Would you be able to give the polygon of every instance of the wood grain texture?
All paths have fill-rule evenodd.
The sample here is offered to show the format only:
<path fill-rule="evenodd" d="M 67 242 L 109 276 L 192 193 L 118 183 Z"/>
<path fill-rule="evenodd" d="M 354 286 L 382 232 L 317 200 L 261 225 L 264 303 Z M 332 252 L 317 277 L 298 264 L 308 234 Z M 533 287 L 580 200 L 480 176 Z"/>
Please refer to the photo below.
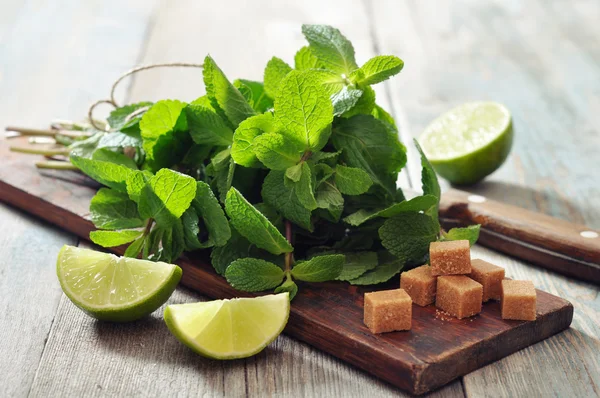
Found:
<path fill-rule="evenodd" d="M 466 101 L 483 99 L 504 102 L 513 113 L 516 137 L 512 153 L 505 165 L 483 182 L 467 191 L 599 229 L 600 214 L 597 210 L 600 191 L 594 172 L 600 165 L 596 154 L 600 149 L 599 131 L 597 127 L 598 103 L 598 84 L 597 79 L 600 48 L 597 39 L 599 26 L 591 22 L 600 16 L 600 7 L 597 2 L 586 1 L 560 2 L 531 2 L 419 1 L 367 1 L 372 11 L 375 36 L 383 52 L 396 54 L 405 60 L 406 65 L 399 77 L 389 82 L 393 110 L 405 142 L 415 137 L 439 114 Z M 598 287 L 568 279 L 553 272 L 532 267 L 477 246 L 474 251 L 490 261 L 506 267 L 508 277 L 533 280 L 536 286 L 572 301 L 575 305 L 575 317 L 570 330 L 463 377 L 466 394 L 472 396 L 570 396 L 585 397 L 598 395 L 600 368 L 600 327 Z M 419 182 L 416 153 L 409 146 L 410 180 Z"/>
<path fill-rule="evenodd" d="M 371 334 L 363 323 L 363 294 L 382 287 L 358 287 L 338 282 L 317 284 L 303 284 L 293 303 L 285 333 L 312 345 L 397 386 L 412 393 L 421 394 L 437 388 L 469 372 L 555 334 L 569 327 L 573 314 L 572 304 L 558 297 L 538 290 L 536 321 L 529 322 L 505 321 L 501 319 L 499 303 L 486 303 L 481 314 L 475 318 L 446 320 L 437 316 L 435 306 L 413 308 L 413 325 L 411 331 L 378 335 Z M 0 200 L 10 200 L 12 204 L 47 219 L 58 220 L 61 226 L 85 239 L 94 228 L 90 221 L 82 218 L 87 211 L 81 207 L 90 201 L 96 189 L 81 186 L 72 188 L 66 181 L 56 185 L 51 177 L 40 180 L 35 168 L 17 167 L 27 155 L 7 152 L 6 146 L 0 145 L 0 153 L 7 161 L 0 168 Z M 245 294 L 234 289 L 221 277 L 216 274 L 203 251 L 184 254 L 177 262 L 183 269 L 182 284 L 212 298 L 232 298 Z M 400 282 L 395 277 L 386 287 L 397 288 Z M 81 195 L 74 197 L 68 193 L 80 190 Z M 124 248 L 111 248 L 121 255 Z M 39 212 L 42 200 L 46 210 Z M 79 207 L 80 214 L 72 212 Z"/>
<path fill-rule="evenodd" d="M 118 6 L 116 2 L 92 1 L 83 3 L 71 1 L 51 2 L 10 2 L 0 2 L 0 91 L 0 127 L 10 124 L 37 127 L 46 127 L 52 118 L 61 117 L 81 118 L 85 114 L 90 102 L 98 95 L 103 95 L 114 75 L 135 62 L 135 52 L 127 47 L 138 48 L 146 25 L 147 13 L 141 2 Z M 2 259 L 0 263 L 0 372 L 0 395 L 4 397 L 27 397 L 34 379 L 59 302 L 61 294 L 54 267 L 56 256 L 62 244 L 75 244 L 78 238 L 0 203 L 0 244 Z M 108 49 L 116 56 L 98 61 L 99 49 Z M 111 15 L 116 8 L 123 13 Z M 0 137 L 0 143 L 5 144 L 4 137 Z M 123 37 L 117 43 L 114 37 Z"/>

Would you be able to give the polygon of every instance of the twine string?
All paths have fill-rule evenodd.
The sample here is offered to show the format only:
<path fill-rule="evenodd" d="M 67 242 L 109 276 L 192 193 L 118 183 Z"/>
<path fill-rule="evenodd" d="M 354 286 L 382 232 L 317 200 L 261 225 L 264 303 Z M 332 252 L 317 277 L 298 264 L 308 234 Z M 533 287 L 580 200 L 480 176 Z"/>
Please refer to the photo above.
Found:
<path fill-rule="evenodd" d="M 116 88 L 122 80 L 138 72 L 156 68 L 169 67 L 182 67 L 203 68 L 203 64 L 177 62 L 173 63 L 151 64 L 136 67 L 129 70 L 120 76 L 112 85 L 110 93 L 110 99 L 104 99 L 94 102 L 90 107 L 88 111 L 88 118 L 91 125 L 98 130 L 105 130 L 105 127 L 99 127 L 95 122 L 93 115 L 94 109 L 101 104 L 107 104 L 112 105 L 115 109 L 120 107 L 117 103 L 115 97 Z M 144 107 L 137 110 L 133 114 L 128 116 L 128 120 L 146 111 L 149 107 Z"/>

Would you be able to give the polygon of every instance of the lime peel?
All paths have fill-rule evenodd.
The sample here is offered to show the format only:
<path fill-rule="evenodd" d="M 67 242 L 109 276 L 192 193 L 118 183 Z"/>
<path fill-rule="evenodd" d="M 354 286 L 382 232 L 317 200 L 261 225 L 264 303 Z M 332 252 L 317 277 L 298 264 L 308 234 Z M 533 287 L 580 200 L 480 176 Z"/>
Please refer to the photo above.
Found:
<path fill-rule="evenodd" d="M 167 306 L 164 313 L 164 319 L 169 329 L 176 338 L 197 353 L 204 356 L 215 359 L 234 359 L 245 358 L 259 353 L 283 331 L 289 317 L 290 310 L 289 293 L 262 296 L 253 298 L 244 298 L 172 305 Z"/>
<path fill-rule="evenodd" d="M 481 180 L 501 166 L 506 159 L 512 146 L 513 134 L 512 118 L 509 111 L 504 105 L 493 102 L 471 102 L 466 103 L 443 114 L 433 121 L 424 131 L 420 137 L 419 141 L 432 165 L 438 174 L 454 184 L 471 184 Z"/>
<path fill-rule="evenodd" d="M 57 275 L 63 291 L 74 304 L 92 317 L 102 320 L 124 322 L 136 320 L 150 314 L 166 302 L 173 292 L 181 278 L 182 270 L 176 265 L 124 257 L 120 257 L 107 253 L 64 245 L 60 251 L 57 260 Z"/>

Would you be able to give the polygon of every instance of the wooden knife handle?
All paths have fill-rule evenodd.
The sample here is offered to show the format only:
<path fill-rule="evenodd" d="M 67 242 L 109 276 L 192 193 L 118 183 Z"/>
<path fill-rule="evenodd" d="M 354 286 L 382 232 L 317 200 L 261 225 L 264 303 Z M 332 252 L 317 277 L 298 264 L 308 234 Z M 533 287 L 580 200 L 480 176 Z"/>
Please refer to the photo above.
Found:
<path fill-rule="evenodd" d="M 558 272 L 585 280 L 600 283 L 600 233 L 583 225 L 572 223 L 543 214 L 505 204 L 480 196 L 457 190 L 451 190 L 442 194 L 440 205 L 440 219 L 444 228 L 480 224 L 482 228 L 478 243 Z"/>

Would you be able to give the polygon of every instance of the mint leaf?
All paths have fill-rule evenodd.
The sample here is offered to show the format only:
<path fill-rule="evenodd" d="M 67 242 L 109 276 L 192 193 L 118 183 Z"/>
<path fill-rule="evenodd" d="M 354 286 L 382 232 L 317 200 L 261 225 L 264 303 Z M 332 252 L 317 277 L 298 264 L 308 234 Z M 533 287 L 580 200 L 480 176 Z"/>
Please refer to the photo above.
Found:
<path fill-rule="evenodd" d="M 422 213 L 412 212 L 403 213 L 387 220 L 379 230 L 379 234 L 383 246 L 402 261 L 402 263 L 422 261 L 428 251 L 430 243 L 436 240 L 439 229 L 437 224 L 432 217 Z"/>
<path fill-rule="evenodd" d="M 247 101 L 256 112 L 263 113 L 272 108 L 273 108 L 273 101 L 266 93 L 263 83 L 259 82 L 242 79 L 238 79 L 233 82 L 234 86 L 240 90 Z M 245 93 L 241 91 L 243 86 Z"/>
<path fill-rule="evenodd" d="M 181 221 L 183 229 L 184 246 L 186 251 L 192 251 L 197 250 L 203 248 L 203 246 L 199 240 L 198 235 L 200 233 L 199 222 L 199 217 L 193 206 L 185 211 L 181 217 Z"/>
<path fill-rule="evenodd" d="M 132 169 L 121 165 L 103 161 L 85 158 L 71 153 L 70 156 L 70 161 L 84 173 L 93 179 L 102 184 L 121 192 L 126 192 L 126 182 L 129 175 L 134 172 Z"/>
<path fill-rule="evenodd" d="M 111 112 L 107 119 L 110 129 L 114 131 L 128 130 L 138 125 L 144 112 L 141 111 L 142 108 L 148 108 L 152 106 L 153 102 L 142 102 L 123 106 L 116 109 Z"/>
<path fill-rule="evenodd" d="M 231 229 L 231 237 L 224 246 L 214 248 L 211 253 L 211 263 L 216 271 L 220 275 L 224 275 L 227 268 L 235 259 L 247 257 L 249 256 L 251 243 L 241 235 L 234 229 Z"/>
<path fill-rule="evenodd" d="M 108 133 L 102 132 L 98 132 L 87 138 L 82 140 L 77 140 L 69 144 L 70 152 L 70 157 L 78 156 L 84 158 L 91 158 L 94 152 L 98 147 L 100 140 Z M 61 137 L 59 134 L 57 137 Z"/>
<path fill-rule="evenodd" d="M 448 232 L 443 234 L 443 240 L 469 240 L 470 246 L 474 245 L 478 239 L 481 225 L 477 224 L 478 225 L 472 225 L 462 228 L 451 228 Z"/>
<path fill-rule="evenodd" d="M 214 246 L 224 246 L 231 237 L 231 232 L 228 221 L 222 208 L 209 185 L 201 181 L 197 181 L 196 195 L 192 202 L 192 206 L 203 220 L 209 235 L 208 242 L 202 244 L 203 247 Z"/>
<path fill-rule="evenodd" d="M 347 119 L 343 118 L 337 123 L 332 135 L 331 140 L 335 148 L 342 152 L 342 158 L 348 166 L 360 168 L 367 172 L 374 183 L 385 188 L 392 197 L 395 193 L 396 174 L 406 163 L 406 148 L 398 141 L 398 136 L 387 128 L 384 123 L 368 115 L 357 115 Z"/>
<path fill-rule="evenodd" d="M 341 116 L 348 118 L 352 116 L 361 114 L 370 115 L 373 111 L 376 105 L 376 95 L 374 90 L 369 86 L 357 86 L 363 93 L 357 101 L 355 105 Z"/>
<path fill-rule="evenodd" d="M 313 166 L 313 173 L 315 176 L 316 185 L 317 187 L 327 180 L 334 174 L 334 169 L 332 169 L 329 165 L 325 163 L 320 163 L 322 164 L 317 164 Z"/>
<path fill-rule="evenodd" d="M 174 100 L 163 100 L 154 104 L 143 116 L 140 123 L 141 136 L 143 140 L 143 148 L 146 153 L 146 159 L 153 171 L 178 163 L 185 153 L 191 143 L 187 131 L 188 127 L 185 113 L 183 111 L 187 104 Z"/>
<path fill-rule="evenodd" d="M 249 292 L 255 292 L 262 291 L 274 288 L 282 282 L 284 274 L 280 267 L 270 262 L 261 259 L 253 258 L 242 258 L 232 262 L 226 270 L 225 275 L 228 282 L 236 289 Z"/>
<path fill-rule="evenodd" d="M 355 59 L 354 49 L 350 41 L 343 36 L 338 29 L 325 25 L 302 25 L 302 31 L 307 40 L 310 44 L 310 48 L 313 53 L 326 68 L 340 74 L 344 73 L 349 76 L 357 67 Z"/>
<path fill-rule="evenodd" d="M 145 237 L 146 236 L 142 235 L 139 237 L 128 246 L 123 256 L 133 258 L 137 258 L 140 253 L 142 250 L 145 241 Z"/>
<path fill-rule="evenodd" d="M 342 271 L 345 260 L 345 256 L 340 254 L 333 254 L 314 257 L 307 261 L 299 262 L 292 268 L 291 273 L 294 278 L 300 280 L 308 282 L 323 282 L 336 279 Z"/>
<path fill-rule="evenodd" d="M 378 265 L 378 260 L 377 253 L 365 251 L 365 252 L 345 253 L 345 262 L 341 273 L 336 279 L 342 281 L 349 281 L 357 278 Z"/>
<path fill-rule="evenodd" d="M 327 211 L 323 216 L 332 222 L 337 223 L 339 220 L 343 211 L 344 205 L 344 200 L 342 195 L 338 188 L 333 184 L 331 179 L 320 184 L 317 188 L 315 196 L 318 207 Z"/>
<path fill-rule="evenodd" d="M 405 212 L 426 212 L 433 207 L 437 205 L 437 198 L 432 195 L 425 195 L 416 197 L 410 200 L 395 204 L 387 208 L 379 210 L 371 210 L 361 209 L 344 218 L 344 221 L 353 226 L 358 226 L 365 222 L 379 217 L 390 218 Z"/>
<path fill-rule="evenodd" d="M 294 58 L 295 62 L 295 69 L 298 70 L 316 69 L 320 67 L 318 58 L 313 54 L 311 50 L 308 46 L 304 46 L 296 53 Z"/>
<path fill-rule="evenodd" d="M 422 187 L 424 194 L 430 194 L 434 196 L 439 200 L 441 196 L 441 191 L 437 177 L 437 176 L 431 164 L 424 153 L 421 147 L 416 139 L 414 139 L 415 145 L 421 156 L 422 172 Z"/>
<path fill-rule="evenodd" d="M 233 135 L 233 131 L 214 110 L 198 105 L 190 105 L 185 108 L 191 137 L 196 144 L 219 146 L 227 146 L 232 143 Z"/>
<path fill-rule="evenodd" d="M 121 148 L 132 147 L 141 148 L 143 144 L 141 136 L 138 128 L 136 132 L 121 132 L 117 131 L 104 134 L 102 136 L 98 142 L 97 148 Z"/>
<path fill-rule="evenodd" d="M 335 170 L 335 176 L 334 174 L 335 184 L 341 193 L 349 195 L 359 195 L 368 191 L 373 182 L 367 173 L 363 169 L 338 165 Z"/>
<path fill-rule="evenodd" d="M 390 77 L 400 72 L 404 64 L 402 60 L 394 56 L 389 55 L 387 56 L 377 56 L 367 61 L 361 68 L 354 72 L 351 77 L 357 84 L 368 85 L 376 84 L 386 80 Z"/>
<path fill-rule="evenodd" d="M 133 241 L 137 238 L 142 235 L 143 232 L 138 230 L 128 230 L 110 231 L 99 230 L 95 231 L 91 231 L 89 236 L 94 243 L 104 247 L 113 247 L 122 245 Z"/>
<path fill-rule="evenodd" d="M 126 190 L 128 195 L 130 199 L 137 203 L 138 202 L 141 191 L 149 180 L 153 177 L 153 174 L 145 170 L 143 171 L 138 171 L 136 170 L 129 174 L 126 180 Z"/>
<path fill-rule="evenodd" d="M 221 202 L 224 202 L 227 193 L 232 186 L 235 170 L 235 163 L 230 155 L 232 149 L 228 148 L 217 153 L 211 160 L 210 168 L 211 166 L 213 172 L 209 172 L 207 167 L 207 174 L 208 174 L 215 178 L 212 184 L 216 184 L 217 189 Z"/>
<path fill-rule="evenodd" d="M 277 171 L 273 170 L 265 178 L 262 188 L 261 194 L 265 202 L 279 211 L 285 218 L 307 230 L 312 231 L 313 229 L 311 222 L 311 212 L 302 205 L 296 194 L 294 186 L 288 186 L 284 181 L 285 176 L 283 171 Z"/>
<path fill-rule="evenodd" d="M 236 163 L 248 167 L 260 167 L 261 164 L 254 152 L 254 139 L 262 134 L 273 132 L 274 126 L 273 117 L 271 113 L 264 114 L 253 116 L 243 121 L 235 131 L 233 138 L 233 144 L 231 148 L 231 155 Z"/>
<path fill-rule="evenodd" d="M 278 93 L 279 89 L 281 83 L 288 73 L 292 71 L 292 69 L 289 65 L 279 58 L 273 57 L 267 64 L 264 73 L 264 88 L 267 93 L 271 98 L 275 98 Z"/>
<path fill-rule="evenodd" d="M 161 241 L 161 250 L 160 261 L 171 263 L 178 259 L 185 249 L 185 243 L 183 227 L 181 220 L 177 219 L 170 227 L 164 228 Z"/>
<path fill-rule="evenodd" d="M 355 89 L 344 86 L 341 91 L 336 93 L 331 96 L 331 100 L 333 105 L 334 116 L 339 116 L 349 111 L 356 105 L 363 93 L 363 91 L 359 89 Z"/>
<path fill-rule="evenodd" d="M 333 108 L 331 102 L 326 93 L 314 77 L 311 71 L 300 72 L 292 71 L 286 77 L 281 84 L 278 96 L 275 101 L 275 121 L 282 133 L 297 141 L 307 149 L 314 151 L 321 149 L 326 143 L 331 133 L 330 126 L 333 119 Z"/>
<path fill-rule="evenodd" d="M 136 203 L 129 199 L 127 194 L 117 191 L 105 188 L 101 188 L 92 199 L 90 205 L 90 211 L 91 219 L 96 228 L 105 229 L 120 229 L 135 228 L 143 226 L 144 222 L 141 218 L 138 212 Z"/>
<path fill-rule="evenodd" d="M 225 203 L 225 208 L 233 226 L 237 231 L 258 247 L 266 250 L 274 254 L 280 254 L 293 251 L 293 248 L 272 223 L 243 197 L 235 188 L 231 188 L 227 195 Z"/>
<path fill-rule="evenodd" d="M 127 167 L 134 170 L 137 170 L 137 164 L 130 158 L 121 153 L 113 151 L 107 148 L 100 148 L 93 152 L 92 159 L 95 160 L 113 163 Z"/>
<path fill-rule="evenodd" d="M 303 149 L 301 145 L 292 139 L 284 135 L 277 133 L 265 133 L 255 138 L 252 143 L 254 152 L 257 158 L 267 167 L 273 170 L 284 170 L 298 163 L 301 159 L 303 153 Z"/>
<path fill-rule="evenodd" d="M 245 119 L 256 114 L 243 96 L 230 82 L 222 71 L 210 56 L 205 57 L 203 73 L 207 95 L 210 100 L 213 107 L 223 118 L 229 121 L 234 129 Z"/>
<path fill-rule="evenodd" d="M 386 282 L 398 274 L 399 274 L 403 267 L 403 264 L 401 260 L 397 259 L 390 260 L 382 258 L 382 256 L 378 256 L 381 264 L 357 278 L 349 281 L 351 285 L 372 285 Z"/>
<path fill-rule="evenodd" d="M 277 287 L 274 291 L 275 294 L 283 293 L 284 292 L 288 292 L 290 301 L 295 297 L 298 291 L 298 287 L 294 281 L 290 279 L 287 279 L 283 284 Z"/>
<path fill-rule="evenodd" d="M 160 227 L 170 227 L 185 211 L 190 205 L 196 194 L 196 181 L 192 178 L 186 175 L 167 169 L 161 169 L 144 187 L 140 194 L 138 206 L 139 211 L 143 218 L 153 218 Z"/>
<path fill-rule="evenodd" d="M 378 105 L 375 105 L 375 106 L 371 114 L 377 119 L 382 121 L 388 124 L 394 129 L 396 129 L 396 126 L 395 121 L 391 115 L 385 110 Z"/>
<path fill-rule="evenodd" d="M 303 163 L 300 163 L 295 165 L 288 168 L 285 173 L 285 177 L 292 181 L 293 182 L 299 182 L 301 178 L 302 174 L 302 171 Z"/>
<path fill-rule="evenodd" d="M 317 205 L 313 191 L 312 176 L 310 167 L 306 162 L 302 162 L 300 168 L 300 177 L 298 181 L 294 181 L 293 179 L 285 179 L 284 182 L 288 187 L 289 189 L 293 189 L 299 202 L 307 209 L 312 211 L 317 208 Z"/>

